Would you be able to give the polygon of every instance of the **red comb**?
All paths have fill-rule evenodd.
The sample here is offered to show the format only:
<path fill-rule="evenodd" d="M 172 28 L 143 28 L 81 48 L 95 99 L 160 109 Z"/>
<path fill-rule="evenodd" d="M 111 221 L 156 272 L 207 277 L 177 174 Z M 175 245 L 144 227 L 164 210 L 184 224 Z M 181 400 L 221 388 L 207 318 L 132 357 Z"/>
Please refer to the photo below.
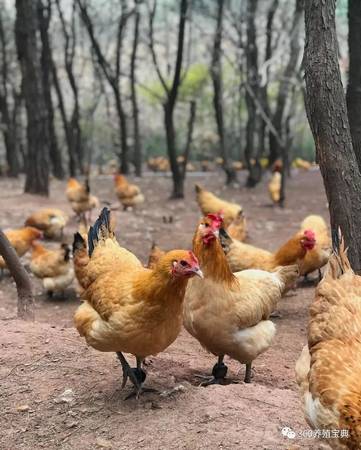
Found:
<path fill-rule="evenodd" d="M 208 214 L 206 217 L 212 221 L 212 224 L 216 225 L 219 229 L 223 222 L 223 218 L 221 214 L 217 213 L 215 214 Z"/>
<path fill-rule="evenodd" d="M 311 240 L 315 240 L 315 233 L 311 230 L 309 229 L 304 231 L 304 235 L 309 239 Z"/>

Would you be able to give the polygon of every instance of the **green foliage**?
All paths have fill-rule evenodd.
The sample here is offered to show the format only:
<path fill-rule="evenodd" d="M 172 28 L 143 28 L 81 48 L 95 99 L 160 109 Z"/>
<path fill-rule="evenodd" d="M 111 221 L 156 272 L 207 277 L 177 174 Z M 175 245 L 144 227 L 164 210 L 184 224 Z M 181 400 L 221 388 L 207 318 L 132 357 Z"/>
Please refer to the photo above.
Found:
<path fill-rule="evenodd" d="M 186 102 L 200 95 L 202 91 L 209 79 L 209 74 L 208 67 L 204 64 L 195 64 L 190 66 L 185 75 L 179 88 L 179 102 Z M 156 105 L 163 102 L 165 99 L 165 94 L 164 89 L 159 80 L 155 81 L 139 87 L 140 94 L 152 105 Z M 171 80 L 166 78 L 165 83 L 170 90 L 171 84 Z"/>
<path fill-rule="evenodd" d="M 144 144 L 145 154 L 146 159 L 156 156 L 166 156 L 167 154 L 165 137 L 164 134 L 161 134 L 155 133 L 146 137 Z"/>

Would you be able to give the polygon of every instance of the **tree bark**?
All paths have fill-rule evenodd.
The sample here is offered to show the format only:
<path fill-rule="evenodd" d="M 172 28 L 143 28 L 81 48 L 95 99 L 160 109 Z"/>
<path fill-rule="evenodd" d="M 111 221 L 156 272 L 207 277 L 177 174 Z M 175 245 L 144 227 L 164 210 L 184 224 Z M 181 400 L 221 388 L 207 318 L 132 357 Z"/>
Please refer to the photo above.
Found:
<path fill-rule="evenodd" d="M 261 180 L 262 170 L 259 161 L 259 154 L 256 150 L 255 140 L 257 131 L 259 130 L 259 118 L 257 112 L 257 106 L 253 97 L 247 88 L 246 93 L 246 103 L 248 114 L 246 130 L 246 139 L 245 158 L 249 174 L 248 178 L 246 183 L 247 187 L 253 187 Z M 247 83 L 255 98 L 258 99 L 259 95 L 259 91 L 258 56 L 255 19 L 257 8 L 258 0 L 247 0 L 247 36 L 246 55 L 247 77 Z M 252 164 L 252 158 L 255 158 Z"/>
<path fill-rule="evenodd" d="M 36 2 L 30 2 L 26 0 L 16 0 L 16 15 L 15 32 L 18 57 L 20 64 L 22 76 L 22 83 L 27 116 L 27 133 L 28 147 L 26 169 L 26 173 L 25 192 L 29 193 L 45 195 L 49 195 L 49 151 L 48 120 L 42 85 L 41 69 L 38 52 L 37 39 L 37 6 Z"/>
<path fill-rule="evenodd" d="M 130 68 L 131 96 L 133 119 L 134 152 L 134 158 L 135 174 L 140 177 L 142 174 L 142 147 L 140 135 L 139 124 L 139 113 L 137 97 L 136 86 L 136 69 L 137 53 L 139 38 L 139 26 L 140 22 L 139 1 L 137 1 L 136 4 L 134 31 L 132 51 Z"/>
<path fill-rule="evenodd" d="M 32 287 L 29 276 L 20 261 L 15 251 L 3 231 L 0 228 L 0 254 L 3 258 L 16 284 L 18 296 L 17 310 L 19 318 L 25 320 L 34 320 L 34 301 L 32 293 Z"/>
<path fill-rule="evenodd" d="M 49 36 L 49 28 L 51 17 L 51 0 L 46 0 L 47 2 L 46 7 L 42 0 L 38 0 L 38 20 L 42 45 L 41 56 L 41 63 L 44 97 L 48 115 L 49 149 L 53 175 L 59 179 L 63 179 L 65 174 L 64 173 L 62 161 L 62 156 L 58 144 L 55 130 L 54 117 L 54 109 L 51 91 L 52 83 L 52 68 L 53 62 L 52 57 L 52 53 Z"/>
<path fill-rule="evenodd" d="M 226 184 L 230 184 L 236 180 L 236 173 L 230 162 L 227 145 L 225 137 L 224 126 L 223 101 L 223 91 L 222 68 L 221 56 L 222 52 L 222 40 L 223 22 L 224 0 L 217 0 L 217 21 L 213 47 L 211 66 L 210 70 L 213 84 L 213 103 L 218 134 L 219 138 L 220 152 L 223 159 L 223 168 L 226 174 Z"/>
<path fill-rule="evenodd" d="M 361 170 L 361 1 L 357 0 L 348 0 L 348 14 L 349 32 L 348 36 L 349 54 L 349 74 L 346 100 L 347 101 L 348 115 L 354 151 L 358 162 L 359 169 Z"/>
<path fill-rule="evenodd" d="M 177 161 L 176 134 L 174 124 L 174 112 L 177 100 L 179 87 L 181 84 L 181 74 L 182 68 L 185 33 L 186 19 L 189 4 L 187 0 L 180 0 L 179 18 L 177 50 L 174 74 L 170 89 L 161 73 L 154 47 L 153 24 L 156 6 L 156 1 L 154 7 L 149 16 L 149 33 L 150 41 L 149 43 L 154 66 L 165 93 L 166 98 L 163 105 L 164 115 L 164 122 L 166 134 L 167 151 L 171 167 L 173 183 L 173 190 L 170 198 L 177 199 L 184 198 L 184 185 L 185 173 Z"/>
<path fill-rule="evenodd" d="M 183 154 L 183 166 L 182 170 L 184 179 L 185 179 L 187 165 L 189 158 L 191 147 L 193 140 L 193 134 L 196 117 L 197 104 L 195 100 L 190 101 L 190 109 L 188 122 L 187 129 L 187 138 L 186 143 Z"/>
<path fill-rule="evenodd" d="M 289 59 L 281 80 L 279 88 L 275 113 L 273 117 L 273 124 L 275 129 L 283 144 L 284 145 L 280 145 L 280 140 L 272 133 L 269 134 L 270 144 L 270 165 L 272 165 L 277 158 L 282 157 L 284 165 L 287 163 L 285 153 L 287 150 L 285 147 L 284 119 L 284 113 L 291 84 L 290 79 L 295 75 L 301 50 L 300 39 L 300 34 L 304 9 L 304 0 L 296 0 L 296 6 L 293 18 L 291 31 Z"/>
<path fill-rule="evenodd" d="M 270 107 L 268 99 L 268 92 L 269 62 L 272 56 L 272 38 L 274 17 L 277 10 L 279 4 L 279 0 L 273 0 L 267 14 L 266 33 L 266 38 L 265 57 L 264 61 L 267 65 L 266 72 L 266 79 L 264 84 L 260 88 L 260 103 L 261 103 L 266 116 L 269 118 L 271 116 Z M 266 130 L 267 122 L 261 117 L 259 128 L 259 139 L 258 141 L 259 151 L 261 155 L 265 154 L 266 134 Z"/>
<path fill-rule="evenodd" d="M 349 249 L 349 256 L 352 267 L 356 272 L 360 272 L 361 266 L 361 205 L 360 201 L 361 179 L 356 157 L 353 151 L 350 130 L 347 115 L 346 102 L 342 84 L 338 60 L 338 53 L 335 20 L 335 0 L 324 2 L 317 0 L 306 0 L 305 14 L 306 40 L 304 59 L 306 90 L 306 109 L 315 143 L 317 155 L 327 195 L 331 220 L 332 236 L 336 236 L 339 226 L 345 238 L 346 245 Z"/>
<path fill-rule="evenodd" d="M 7 175 L 11 177 L 17 177 L 20 171 L 19 155 L 16 137 L 16 121 L 15 121 L 17 109 L 17 104 L 14 102 L 13 113 L 12 115 L 9 103 L 9 97 L 8 84 L 9 80 L 8 61 L 8 52 L 7 41 L 3 24 L 3 18 L 0 10 L 0 34 L 1 60 L 1 77 L 0 100 L 0 110 L 2 125 L 2 130 L 6 151 L 6 157 L 8 168 Z"/>
<path fill-rule="evenodd" d="M 76 156 L 74 152 L 73 146 L 72 133 L 70 129 L 71 126 L 68 120 L 64 101 L 63 94 L 57 72 L 56 64 L 53 61 L 52 66 L 52 73 L 54 86 L 57 96 L 59 109 L 62 121 L 64 132 L 66 142 L 68 151 L 68 164 L 69 174 L 71 177 L 75 177 L 77 172 L 77 161 Z"/>
<path fill-rule="evenodd" d="M 178 37 L 176 62 L 172 86 L 167 99 L 165 107 L 165 121 L 167 133 L 167 146 L 174 183 L 172 197 L 173 199 L 184 198 L 184 173 L 181 171 L 177 161 L 176 142 L 176 135 L 174 125 L 174 111 L 176 104 L 179 88 L 181 81 L 181 74 L 183 59 L 184 42 L 185 34 L 186 18 L 188 7 L 188 0 L 181 0 L 179 14 L 179 18 Z"/>
<path fill-rule="evenodd" d="M 73 0 L 72 7 L 72 11 L 70 27 L 70 33 L 60 5 L 60 0 L 56 0 L 56 4 L 65 42 L 64 53 L 64 63 L 66 72 L 73 96 L 73 108 L 70 120 L 68 121 L 67 130 L 67 142 L 70 147 L 68 150 L 69 154 L 69 173 L 76 172 L 78 168 L 81 173 L 84 173 L 84 152 L 81 133 L 80 120 L 81 118 L 79 100 L 79 93 L 77 81 L 75 77 L 73 68 L 75 55 L 76 45 L 75 14 L 75 0 Z M 59 95 L 60 83 L 55 87 Z"/>
<path fill-rule="evenodd" d="M 129 161 L 128 163 L 129 154 L 127 134 L 127 117 L 123 105 L 120 80 L 121 72 L 121 61 L 123 37 L 128 20 L 133 11 L 128 11 L 126 0 L 121 0 L 121 14 L 119 18 L 118 25 L 116 45 L 116 53 L 115 57 L 116 61 L 115 68 L 113 71 L 108 61 L 105 58 L 98 41 L 95 36 L 93 24 L 87 10 L 86 3 L 81 0 L 76 0 L 80 10 L 83 22 L 86 28 L 99 64 L 110 86 L 113 91 L 118 118 L 120 138 L 121 148 L 121 152 L 119 156 L 120 162 L 120 171 L 126 175 L 129 170 Z"/>

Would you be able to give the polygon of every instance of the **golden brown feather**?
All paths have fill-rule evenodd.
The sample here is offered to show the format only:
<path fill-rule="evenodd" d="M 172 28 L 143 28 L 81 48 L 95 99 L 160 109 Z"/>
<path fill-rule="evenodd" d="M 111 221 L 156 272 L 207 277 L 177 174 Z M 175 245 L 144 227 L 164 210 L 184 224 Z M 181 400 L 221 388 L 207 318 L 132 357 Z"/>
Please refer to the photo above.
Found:
<path fill-rule="evenodd" d="M 44 288 L 47 291 L 55 292 L 59 291 L 63 291 L 72 283 L 74 276 L 74 271 L 70 259 L 70 248 L 65 244 L 61 244 L 60 248 L 56 250 L 50 250 L 46 248 L 38 242 L 32 242 L 32 252 L 30 265 L 30 269 L 36 277 L 42 279 Z"/>
<path fill-rule="evenodd" d="M 154 269 L 154 268 L 160 259 L 165 253 L 161 248 L 157 246 L 155 242 L 153 242 L 149 255 L 148 260 L 147 267 L 150 269 Z"/>
<path fill-rule="evenodd" d="M 221 213 L 223 217 L 225 227 L 228 227 L 232 221 L 234 221 L 242 212 L 242 207 L 239 205 L 222 199 L 218 197 L 212 193 L 204 189 L 200 186 L 196 184 L 195 187 L 196 195 L 196 199 L 200 209 L 203 215 Z"/>
<path fill-rule="evenodd" d="M 305 218 L 301 224 L 300 230 L 303 231 L 307 229 L 311 229 L 314 231 L 316 239 L 316 244 L 314 248 L 307 253 L 302 263 L 300 274 L 302 275 L 306 275 L 314 271 L 322 268 L 328 261 L 332 251 L 331 244 L 331 240 L 328 228 L 326 223 L 322 217 L 318 215 L 310 215 Z"/>
<path fill-rule="evenodd" d="M 293 236 L 274 253 L 262 249 L 236 240 L 229 237 L 222 237 L 225 241 L 228 249 L 227 256 L 227 260 L 233 272 L 248 269 L 258 269 L 272 271 L 279 266 L 283 266 L 297 264 L 301 267 L 306 254 L 315 244 L 314 235 L 309 238 L 305 235 L 305 230 L 297 233 Z"/>
<path fill-rule="evenodd" d="M 310 426 L 315 429 L 340 430 L 347 430 L 348 436 L 341 439 L 333 438 L 328 440 L 328 444 L 335 449 L 360 449 L 361 437 L 361 387 L 359 379 L 361 371 L 361 277 L 354 274 L 350 266 L 342 238 L 337 254 L 332 254 L 324 277 L 317 287 L 314 300 L 310 308 L 310 314 L 308 330 L 308 344 L 304 348 L 296 364 L 296 374 L 306 419 Z"/>
<path fill-rule="evenodd" d="M 249 270 L 233 274 L 228 264 L 217 235 L 219 221 L 214 222 L 210 217 L 204 217 L 198 226 L 194 237 L 193 244 L 194 253 L 198 258 L 205 276 L 203 280 L 192 279 L 187 288 L 185 300 L 184 315 L 184 325 L 188 332 L 198 340 L 204 348 L 216 356 L 221 357 L 228 355 L 232 358 L 242 363 L 249 364 L 260 354 L 268 349 L 275 334 L 274 324 L 268 319 L 280 299 L 286 284 L 293 282 L 298 275 L 297 266 L 279 268 L 278 272 L 272 273 L 259 270 Z"/>
<path fill-rule="evenodd" d="M 117 174 L 114 176 L 115 188 L 115 192 L 119 200 L 122 204 L 125 209 L 129 207 L 133 207 L 139 204 L 144 202 L 144 197 L 140 189 L 137 185 L 129 183 L 124 175 Z"/>
<path fill-rule="evenodd" d="M 5 234 L 8 239 L 10 243 L 14 248 L 18 256 L 21 257 L 27 253 L 31 248 L 33 241 L 37 240 L 42 238 L 43 234 L 41 231 L 33 227 L 28 226 L 23 228 L 14 230 L 9 230 L 5 231 Z M 0 270 L 6 267 L 4 259 L 0 255 Z"/>
<path fill-rule="evenodd" d="M 58 238 L 62 236 L 64 227 L 67 225 L 68 217 L 62 210 L 54 208 L 43 208 L 31 214 L 25 221 L 25 225 L 34 227 L 44 232 L 45 237 L 52 238 Z"/>

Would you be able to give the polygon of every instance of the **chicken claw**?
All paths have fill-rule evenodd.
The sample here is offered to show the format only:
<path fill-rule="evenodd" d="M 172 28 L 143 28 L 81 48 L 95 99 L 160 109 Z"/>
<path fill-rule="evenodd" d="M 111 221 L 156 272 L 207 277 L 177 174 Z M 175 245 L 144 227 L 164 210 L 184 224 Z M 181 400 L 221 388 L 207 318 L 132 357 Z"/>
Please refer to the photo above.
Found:
<path fill-rule="evenodd" d="M 150 388 L 144 388 L 142 385 L 146 378 L 146 372 L 141 368 L 142 360 L 139 358 L 137 358 L 137 368 L 131 368 L 128 363 L 124 356 L 121 352 L 116 352 L 117 356 L 121 363 L 123 371 L 123 379 L 121 389 L 124 388 L 129 377 L 135 389 L 124 399 L 126 400 L 135 396 L 137 400 L 142 392 L 158 392 L 157 390 Z"/>
<path fill-rule="evenodd" d="M 224 355 L 218 357 L 218 361 L 214 366 L 212 370 L 212 373 L 213 377 L 209 378 L 210 377 L 196 376 L 199 378 L 206 378 L 206 381 L 203 382 L 199 385 L 204 387 L 215 384 L 225 385 L 226 384 L 232 383 L 234 382 L 230 380 L 226 380 L 226 376 L 228 369 L 228 367 L 223 363 Z"/>
<path fill-rule="evenodd" d="M 141 361 L 137 359 L 137 368 L 131 368 L 128 363 L 124 356 L 121 352 L 116 352 L 117 356 L 122 365 L 123 375 L 123 379 L 121 388 L 124 388 L 129 377 L 136 389 L 140 390 L 141 385 L 144 381 L 146 377 L 145 372 L 141 369 L 140 364 L 141 366 Z"/>

